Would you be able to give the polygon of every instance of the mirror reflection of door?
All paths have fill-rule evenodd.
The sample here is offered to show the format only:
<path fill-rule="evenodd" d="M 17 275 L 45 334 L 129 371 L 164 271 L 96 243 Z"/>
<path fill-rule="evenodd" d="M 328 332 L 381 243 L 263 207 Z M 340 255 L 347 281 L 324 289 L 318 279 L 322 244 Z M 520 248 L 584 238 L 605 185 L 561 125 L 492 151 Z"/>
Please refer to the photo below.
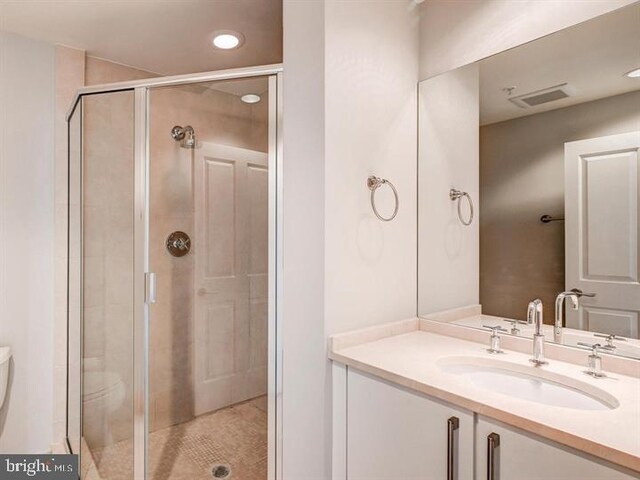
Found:
<path fill-rule="evenodd" d="M 577 288 L 586 293 L 594 293 L 594 297 L 582 297 L 578 312 L 567 308 L 567 327 L 633 338 L 639 337 L 640 285 L 638 273 L 639 194 L 640 131 L 570 142 L 565 145 L 565 221 L 566 290 Z"/>

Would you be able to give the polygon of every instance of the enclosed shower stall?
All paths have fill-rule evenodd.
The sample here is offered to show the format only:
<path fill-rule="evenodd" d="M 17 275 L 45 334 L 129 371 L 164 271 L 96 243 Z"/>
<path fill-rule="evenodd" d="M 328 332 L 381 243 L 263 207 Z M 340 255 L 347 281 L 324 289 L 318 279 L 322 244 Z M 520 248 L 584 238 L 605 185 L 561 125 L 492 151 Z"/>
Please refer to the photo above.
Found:
<path fill-rule="evenodd" d="M 279 178 L 279 66 L 264 67 L 164 78 L 87 88 L 79 92 L 68 117 L 69 158 L 67 443 L 70 450 L 81 455 L 81 478 L 114 480 L 227 478 L 253 480 L 276 478 L 278 466 L 278 330 L 277 313 Z"/>

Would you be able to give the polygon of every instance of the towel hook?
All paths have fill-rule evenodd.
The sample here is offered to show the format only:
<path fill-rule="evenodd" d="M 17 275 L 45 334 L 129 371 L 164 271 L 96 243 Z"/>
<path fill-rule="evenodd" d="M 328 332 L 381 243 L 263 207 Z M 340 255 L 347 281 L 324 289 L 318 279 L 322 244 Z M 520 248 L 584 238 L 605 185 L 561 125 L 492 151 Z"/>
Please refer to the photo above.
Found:
<path fill-rule="evenodd" d="M 397 191 L 393 184 L 388 180 L 373 176 L 369 176 L 367 180 L 367 185 L 371 192 L 370 200 L 373 211 L 377 218 L 385 222 L 393 220 L 397 214 L 399 207 L 399 200 Z M 394 210 L 390 217 L 385 217 L 381 216 L 376 207 L 375 202 L 375 194 L 378 188 L 385 184 L 386 184 L 392 189 L 395 200 L 395 205 Z"/>
<path fill-rule="evenodd" d="M 470 226 L 473 221 L 474 215 L 474 207 L 470 195 L 466 192 L 460 191 L 452 188 L 449 193 L 451 201 L 457 201 L 457 210 L 458 216 L 462 224 L 466 226 Z M 461 200 L 463 197 L 467 199 L 469 205 L 470 211 L 469 219 L 465 221 L 462 215 L 461 210 Z"/>

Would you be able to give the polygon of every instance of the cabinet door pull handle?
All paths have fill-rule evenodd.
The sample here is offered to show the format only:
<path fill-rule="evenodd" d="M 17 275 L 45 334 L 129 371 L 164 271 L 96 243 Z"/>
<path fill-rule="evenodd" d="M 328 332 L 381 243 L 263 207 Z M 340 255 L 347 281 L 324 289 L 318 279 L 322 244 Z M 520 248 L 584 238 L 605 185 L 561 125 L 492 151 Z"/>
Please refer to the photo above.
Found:
<path fill-rule="evenodd" d="M 447 422 L 448 429 L 447 444 L 447 480 L 456 480 L 456 473 L 457 454 L 455 446 L 455 433 L 459 428 L 459 418 L 454 416 L 449 418 Z"/>
<path fill-rule="evenodd" d="M 487 440 L 487 480 L 499 480 L 499 458 L 497 458 L 500 453 L 495 451 L 500 445 L 500 436 L 495 432 L 488 435 Z"/>

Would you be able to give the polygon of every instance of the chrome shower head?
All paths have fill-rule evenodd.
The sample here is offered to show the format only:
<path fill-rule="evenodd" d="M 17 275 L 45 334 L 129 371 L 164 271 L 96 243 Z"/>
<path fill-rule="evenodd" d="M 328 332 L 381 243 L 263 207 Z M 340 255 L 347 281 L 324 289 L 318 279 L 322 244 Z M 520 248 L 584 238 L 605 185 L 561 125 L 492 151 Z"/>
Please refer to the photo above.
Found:
<path fill-rule="evenodd" d="M 171 131 L 171 135 L 174 140 L 179 141 L 182 148 L 193 149 L 196 145 L 196 141 L 194 129 L 188 125 L 184 127 L 178 126 L 174 126 Z"/>

